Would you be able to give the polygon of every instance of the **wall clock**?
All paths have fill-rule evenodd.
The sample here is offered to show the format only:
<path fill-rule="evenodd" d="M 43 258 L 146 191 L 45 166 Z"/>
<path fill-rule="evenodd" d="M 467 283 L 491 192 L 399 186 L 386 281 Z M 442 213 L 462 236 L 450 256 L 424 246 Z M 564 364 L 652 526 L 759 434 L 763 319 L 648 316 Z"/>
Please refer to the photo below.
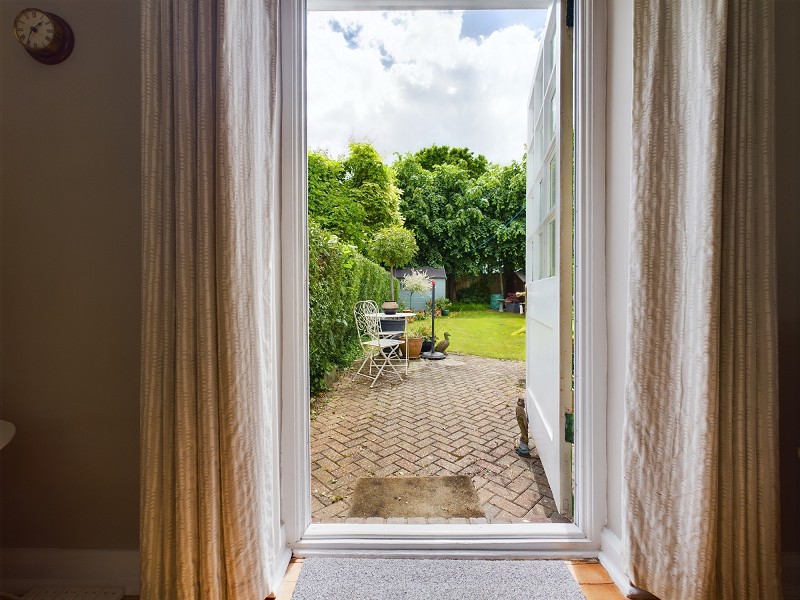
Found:
<path fill-rule="evenodd" d="M 45 64 L 57 64 L 65 60 L 72 52 L 74 45 L 74 36 L 71 28 L 60 16 L 35 8 L 27 8 L 19 12 L 14 21 L 13 30 L 18 41 L 28 53 L 36 60 Z"/>

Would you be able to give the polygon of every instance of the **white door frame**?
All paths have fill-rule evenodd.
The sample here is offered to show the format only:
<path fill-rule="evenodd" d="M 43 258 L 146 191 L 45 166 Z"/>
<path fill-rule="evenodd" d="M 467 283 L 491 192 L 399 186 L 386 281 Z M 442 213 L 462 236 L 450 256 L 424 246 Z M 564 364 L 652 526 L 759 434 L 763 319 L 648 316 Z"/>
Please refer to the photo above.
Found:
<path fill-rule="evenodd" d="M 605 274 L 605 112 L 606 0 L 575 0 L 575 116 L 576 140 L 575 307 L 576 315 L 575 370 L 575 524 L 395 525 L 311 524 L 308 344 L 308 283 L 306 159 L 306 0 L 282 0 L 280 23 L 282 92 L 281 115 L 280 280 L 281 351 L 280 362 L 281 423 L 280 430 L 281 519 L 287 543 L 297 555 L 331 554 L 384 556 L 521 557 L 595 557 L 600 547 L 600 533 L 606 521 L 606 345 Z M 357 10 L 487 8 L 541 8 L 542 0 L 312 0 L 314 9 Z"/>

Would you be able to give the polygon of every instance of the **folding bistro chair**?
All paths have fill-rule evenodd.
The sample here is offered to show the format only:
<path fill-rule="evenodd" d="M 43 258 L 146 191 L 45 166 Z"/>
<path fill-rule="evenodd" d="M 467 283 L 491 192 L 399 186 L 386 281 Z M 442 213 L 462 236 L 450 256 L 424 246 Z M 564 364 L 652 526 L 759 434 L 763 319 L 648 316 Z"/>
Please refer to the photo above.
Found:
<path fill-rule="evenodd" d="M 401 342 L 395 338 L 396 332 L 382 332 L 377 305 L 373 300 L 357 302 L 354 308 L 354 316 L 360 342 L 366 355 L 360 367 L 354 376 L 353 381 L 359 376 L 372 380 L 370 387 L 374 387 L 377 380 L 387 368 L 402 380 L 402 375 L 396 368 L 392 361 L 401 361 L 400 350 Z"/>

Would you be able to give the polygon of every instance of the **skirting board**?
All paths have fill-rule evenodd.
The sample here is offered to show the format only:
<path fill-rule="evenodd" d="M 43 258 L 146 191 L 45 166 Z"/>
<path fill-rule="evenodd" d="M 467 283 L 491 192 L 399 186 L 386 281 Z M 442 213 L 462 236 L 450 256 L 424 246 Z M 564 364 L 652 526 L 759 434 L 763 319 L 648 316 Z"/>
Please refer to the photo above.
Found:
<path fill-rule="evenodd" d="M 126 595 L 138 595 L 140 578 L 139 569 L 139 550 L 89 550 L 2 548 L 0 552 L 0 591 L 20 595 L 35 587 L 42 586 L 52 587 L 59 586 L 118 587 L 124 588 Z"/>
<path fill-rule="evenodd" d="M 782 555 L 782 572 L 784 600 L 800 600 L 800 552 L 784 552 Z"/>

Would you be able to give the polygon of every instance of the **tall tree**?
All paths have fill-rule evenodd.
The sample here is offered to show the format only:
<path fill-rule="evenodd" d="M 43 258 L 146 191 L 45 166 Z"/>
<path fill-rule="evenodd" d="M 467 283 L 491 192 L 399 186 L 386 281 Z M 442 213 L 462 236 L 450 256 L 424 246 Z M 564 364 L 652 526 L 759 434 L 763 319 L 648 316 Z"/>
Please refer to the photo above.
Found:
<path fill-rule="evenodd" d="M 419 265 L 443 266 L 451 275 L 474 275 L 498 269 L 507 275 L 523 266 L 525 254 L 525 164 L 515 162 L 507 166 L 492 165 L 467 149 L 451 149 L 440 145 L 401 156 L 393 166 L 399 186 L 402 190 L 400 205 L 406 226 L 415 233 L 419 249 L 415 262 Z"/>
<path fill-rule="evenodd" d="M 351 143 L 349 155 L 341 159 L 334 159 L 321 152 L 309 151 L 308 156 L 308 193 L 309 215 L 322 227 L 346 242 L 354 245 L 363 253 L 367 252 L 369 242 L 377 230 L 388 226 L 403 224 L 399 209 L 400 192 L 395 182 L 395 175 L 369 143 Z"/>
<path fill-rule="evenodd" d="M 524 158 L 521 164 L 515 161 L 506 166 L 493 166 L 481 176 L 476 187 L 480 190 L 481 195 L 489 201 L 485 214 L 488 229 L 494 237 L 486 242 L 482 250 L 483 258 L 489 268 L 498 268 L 506 279 L 512 273 L 525 267 L 525 249 L 526 227 L 525 215 L 526 195 L 526 168 Z"/>
<path fill-rule="evenodd" d="M 366 226 L 373 231 L 385 227 L 402 224 L 399 208 L 400 191 L 395 182 L 395 175 L 371 144 L 364 142 L 351 142 L 349 146 L 349 155 L 343 162 L 343 181 L 355 199 L 364 209 Z"/>
<path fill-rule="evenodd" d="M 476 274 L 482 272 L 484 264 L 481 254 L 471 251 L 487 234 L 484 212 L 488 205 L 475 189 L 476 181 L 463 163 L 454 164 L 446 163 L 434 165 L 430 170 L 423 167 L 417 155 L 408 154 L 395 163 L 394 168 L 403 191 L 400 204 L 406 226 L 414 232 L 420 249 L 414 261 L 419 265 L 443 266 L 449 275 Z"/>
<path fill-rule="evenodd" d="M 433 145 L 418 151 L 414 154 L 423 168 L 427 170 L 432 171 L 435 166 L 447 164 L 458 166 L 467 170 L 473 178 L 477 179 L 488 169 L 490 165 L 486 158 L 482 155 L 476 155 L 467 148 L 453 148 L 446 146 Z"/>
<path fill-rule="evenodd" d="M 322 228 L 336 235 L 343 241 L 354 245 L 363 251 L 370 232 L 365 223 L 366 213 L 362 205 L 350 191 L 344 182 L 344 169 L 341 161 L 332 159 L 321 153 L 310 151 L 308 155 L 308 205 L 309 215 Z"/>

